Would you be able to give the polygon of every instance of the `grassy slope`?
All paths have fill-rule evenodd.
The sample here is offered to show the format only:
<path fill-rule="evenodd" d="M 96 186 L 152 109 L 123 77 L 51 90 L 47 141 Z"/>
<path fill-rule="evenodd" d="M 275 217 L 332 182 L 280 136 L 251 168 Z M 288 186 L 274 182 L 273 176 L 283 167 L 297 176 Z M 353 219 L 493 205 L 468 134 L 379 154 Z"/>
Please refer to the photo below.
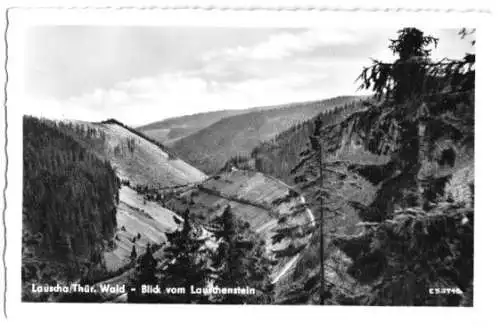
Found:
<path fill-rule="evenodd" d="M 148 243 L 161 245 L 166 241 L 165 232 L 171 232 L 178 228 L 174 220 L 175 213 L 165 208 L 154 202 L 144 200 L 140 195 L 130 188 L 123 186 L 120 191 L 120 200 L 117 213 L 117 230 L 114 242 L 116 246 L 113 250 L 105 253 L 104 258 L 107 269 L 113 271 L 118 269 L 128 263 L 133 246 L 135 245 L 138 256 L 144 253 Z M 133 243 L 132 240 L 140 232 L 140 238 Z"/>
<path fill-rule="evenodd" d="M 102 157 L 109 160 L 114 167 L 116 167 L 118 176 L 123 179 L 128 179 L 133 184 L 141 184 L 167 186 L 182 185 L 201 181 L 205 178 L 205 174 L 182 160 L 169 153 L 164 149 L 150 141 L 137 135 L 121 125 L 114 123 L 82 123 L 86 126 L 104 131 L 106 138 L 105 142 L 99 146 L 93 146 L 95 152 Z M 137 145 L 133 153 L 124 147 L 118 154 L 114 152 L 115 147 L 120 146 L 126 146 L 127 139 L 133 139 Z M 90 145 L 94 143 L 87 140 Z"/>
<path fill-rule="evenodd" d="M 118 123 L 111 122 L 107 123 L 83 123 L 86 125 L 103 131 L 106 135 L 104 146 L 94 146 L 96 152 L 106 159 L 110 160 L 120 178 L 130 180 L 131 184 L 141 184 L 167 186 L 180 185 L 202 181 L 206 176 L 200 171 L 170 153 L 165 149 L 144 138 L 137 135 Z M 143 253 L 148 243 L 153 244 L 163 244 L 166 239 L 164 233 L 173 231 L 177 226 L 173 219 L 174 213 L 154 202 L 144 200 L 142 196 L 129 187 L 122 186 L 120 193 L 120 200 L 117 211 L 117 231 L 114 241 L 116 248 L 103 254 L 107 270 L 115 271 L 128 263 L 131 251 L 134 244 L 138 255 Z M 123 148 L 120 154 L 113 153 L 114 147 L 125 143 L 128 137 L 135 140 L 136 146 L 133 153 Z M 132 239 L 140 232 L 141 237 L 132 244 Z"/>
<path fill-rule="evenodd" d="M 233 214 L 244 222 L 248 222 L 253 230 L 260 234 L 267 244 L 267 251 L 277 250 L 286 247 L 290 242 L 286 239 L 273 245 L 270 240 L 278 225 L 278 221 L 281 217 L 290 212 L 293 206 L 299 203 L 300 197 L 294 197 L 277 204 L 273 204 L 274 200 L 288 196 L 290 187 L 281 181 L 254 171 L 233 170 L 210 178 L 201 184 L 186 191 L 182 194 L 171 199 L 166 206 L 175 211 L 182 211 L 189 207 L 190 212 L 198 224 L 203 224 L 210 229 L 212 220 L 221 214 L 227 205 L 231 206 Z M 291 224 L 309 224 L 312 220 L 306 212 L 291 218 L 287 218 L 286 223 Z M 288 260 L 280 259 L 273 272 L 273 276 L 279 273 Z"/>
<path fill-rule="evenodd" d="M 339 97 L 332 99 L 262 108 L 256 109 L 255 111 L 224 118 L 217 122 L 175 142 L 172 146 L 173 150 L 184 159 L 207 173 L 217 172 L 232 155 L 247 154 L 261 142 L 270 139 L 279 133 L 295 124 L 308 119 L 322 112 L 356 99 L 356 97 Z"/>

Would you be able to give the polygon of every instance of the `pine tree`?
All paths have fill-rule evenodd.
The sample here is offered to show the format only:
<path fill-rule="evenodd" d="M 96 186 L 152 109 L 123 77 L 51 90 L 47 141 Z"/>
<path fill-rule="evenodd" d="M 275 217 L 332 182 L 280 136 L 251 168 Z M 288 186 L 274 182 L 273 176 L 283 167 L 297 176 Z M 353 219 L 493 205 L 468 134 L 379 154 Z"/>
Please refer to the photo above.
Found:
<path fill-rule="evenodd" d="M 149 243 L 148 243 L 145 253 L 139 257 L 137 265 L 135 271 L 135 275 L 132 280 L 130 288 L 129 286 L 128 299 L 129 302 L 158 302 L 159 299 L 158 295 L 152 294 L 141 294 L 142 285 L 143 286 L 147 285 L 155 287 L 158 283 L 157 270 L 157 260 L 154 258 L 153 251 Z M 130 289 L 134 287 L 135 291 Z"/>
<path fill-rule="evenodd" d="M 304 192 L 308 192 L 309 202 L 297 206 L 296 211 L 304 212 L 304 210 L 309 208 L 317 213 L 319 220 L 319 254 L 320 264 L 319 280 L 320 284 L 319 289 L 319 302 L 323 305 L 325 301 L 325 226 L 326 222 L 335 223 L 335 219 L 343 215 L 341 208 L 342 197 L 334 189 L 340 188 L 343 184 L 343 180 L 346 176 L 336 162 L 331 162 L 326 160 L 326 154 L 328 143 L 326 140 L 321 117 L 317 117 L 314 123 L 314 128 L 306 149 L 300 153 L 300 160 L 291 172 L 295 177 L 295 181 L 299 188 Z M 280 235 L 285 237 L 284 233 L 293 237 L 305 232 L 296 226 L 290 228 L 282 228 Z M 329 227 L 330 231 L 335 232 L 334 227 Z M 296 254 L 293 250 L 292 254 Z"/>
<path fill-rule="evenodd" d="M 257 303 L 262 304 L 271 302 L 273 291 L 273 287 L 270 280 L 271 262 L 267 257 L 265 250 L 265 245 L 264 241 L 251 231 L 248 224 L 243 224 L 238 220 L 236 220 L 228 204 L 221 216 L 219 222 L 221 226 L 221 230 L 217 233 L 219 240 L 219 245 L 217 251 L 213 256 L 213 264 L 216 271 L 214 283 L 217 286 L 223 288 L 248 287 L 256 289 L 257 296 L 233 294 L 219 295 L 213 297 L 212 301 L 216 303 L 234 304 L 251 303 Z"/>
<path fill-rule="evenodd" d="M 190 294 L 190 287 L 204 287 L 208 274 L 204 254 L 201 249 L 204 241 L 196 238 L 191 225 L 189 209 L 186 209 L 183 215 L 183 225 L 182 229 L 170 234 L 167 233 L 168 245 L 165 251 L 165 255 L 169 261 L 167 268 L 162 274 L 161 285 L 171 287 L 184 287 L 187 293 L 183 295 L 176 295 L 171 298 L 165 296 L 162 301 L 169 302 L 198 303 L 206 301 L 206 297 L 202 295 L 198 295 Z"/>
<path fill-rule="evenodd" d="M 362 88 L 371 88 L 379 99 L 378 104 L 368 105 L 368 109 L 347 119 L 351 126 L 350 130 L 357 132 L 370 152 L 389 155 L 394 173 L 398 176 L 414 179 L 404 189 L 416 189 L 417 200 L 413 203 L 386 212 L 377 223 L 368 223 L 362 235 L 356 237 L 336 238 L 333 242 L 347 253 L 353 254 L 353 263 L 349 268 L 349 273 L 364 284 L 370 286 L 370 290 L 359 303 L 375 305 L 460 305 L 460 296 L 435 297 L 429 294 L 429 287 L 459 288 L 467 293 L 465 302 L 472 297 L 473 251 L 473 206 L 450 202 L 444 202 L 435 194 L 437 185 L 433 168 L 438 166 L 440 160 L 434 156 L 442 138 L 451 140 L 453 145 L 459 148 L 467 148 L 473 144 L 474 134 L 474 71 L 475 56 L 467 53 L 462 60 L 445 60 L 431 62 L 429 44 L 436 44 L 437 40 L 413 28 L 400 30 L 397 39 L 391 41 L 390 48 L 399 58 L 393 63 L 374 62 L 373 66 L 364 69 L 360 77 Z M 363 175 L 369 179 L 369 172 Z"/>
<path fill-rule="evenodd" d="M 130 259 L 132 262 L 135 261 L 136 257 L 137 259 L 137 254 L 135 245 L 134 245 L 131 252 Z"/>
<path fill-rule="evenodd" d="M 466 54 L 463 59 L 457 60 L 445 59 L 433 62 L 430 57 L 431 53 L 430 45 L 437 46 L 438 40 L 414 28 L 406 28 L 399 31 L 398 38 L 390 41 L 389 49 L 399 58 L 391 64 L 375 60 L 372 66 L 364 68 L 358 79 L 361 83 L 360 88 L 373 90 L 380 103 L 370 105 L 369 111 L 348 120 L 356 124 L 353 129 L 363 134 L 365 146 L 373 153 L 390 155 L 403 173 L 412 174 L 417 185 L 418 205 L 427 210 L 430 206 L 430 201 L 434 199 L 430 186 L 433 179 L 433 162 L 432 158 L 433 144 L 443 137 L 459 137 L 463 140 L 470 139 L 470 135 L 473 131 L 474 116 L 472 107 L 475 72 L 474 68 L 475 58 L 474 54 Z"/>

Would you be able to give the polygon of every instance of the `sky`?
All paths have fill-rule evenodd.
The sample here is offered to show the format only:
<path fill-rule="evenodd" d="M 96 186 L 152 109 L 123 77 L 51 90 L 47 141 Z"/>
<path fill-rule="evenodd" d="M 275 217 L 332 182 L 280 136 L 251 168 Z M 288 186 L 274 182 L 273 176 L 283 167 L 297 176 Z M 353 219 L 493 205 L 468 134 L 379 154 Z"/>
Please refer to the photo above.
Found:
<path fill-rule="evenodd" d="M 32 28 L 27 32 L 25 48 L 25 90 L 26 114 L 49 118 L 94 121 L 115 118 L 131 126 L 137 126 L 176 116 L 226 109 L 235 109 L 328 98 L 343 95 L 368 94 L 370 91 L 359 91 L 356 79 L 363 67 L 371 63 L 370 57 L 386 61 L 394 59 L 388 48 L 389 38 L 396 38 L 396 30 L 324 28 L 320 29 L 180 27 L 110 26 L 45 26 Z M 421 30 L 439 38 L 439 44 L 434 53 L 435 57 L 459 58 L 472 50 L 469 40 L 461 40 L 457 30 Z"/>

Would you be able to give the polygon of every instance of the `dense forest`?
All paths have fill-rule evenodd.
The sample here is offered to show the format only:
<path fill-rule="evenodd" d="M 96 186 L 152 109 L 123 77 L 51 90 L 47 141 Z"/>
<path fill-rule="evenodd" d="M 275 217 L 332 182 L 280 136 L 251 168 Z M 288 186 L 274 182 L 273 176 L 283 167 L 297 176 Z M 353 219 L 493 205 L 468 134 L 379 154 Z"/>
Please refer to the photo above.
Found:
<path fill-rule="evenodd" d="M 119 181 L 109 162 L 100 160 L 91 152 L 84 148 L 69 135 L 65 134 L 56 123 L 31 117 L 24 117 L 23 122 L 24 135 L 23 140 L 24 147 L 23 166 L 23 284 L 33 280 L 40 282 L 50 282 L 70 280 L 88 275 L 101 264 L 101 252 L 113 236 L 117 224 L 116 217 L 116 207 L 118 203 Z"/>

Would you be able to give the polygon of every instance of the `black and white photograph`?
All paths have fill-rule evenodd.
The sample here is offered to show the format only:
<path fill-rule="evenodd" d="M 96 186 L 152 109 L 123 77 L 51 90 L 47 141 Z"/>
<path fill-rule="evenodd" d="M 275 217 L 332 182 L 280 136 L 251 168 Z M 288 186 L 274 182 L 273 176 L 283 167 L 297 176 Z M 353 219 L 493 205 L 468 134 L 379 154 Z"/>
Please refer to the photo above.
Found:
<path fill-rule="evenodd" d="M 428 27 L 423 24 L 382 27 L 351 26 L 267 27 L 200 25 L 123 25 L 45 24 L 28 28 L 24 39 L 22 119 L 22 227 L 21 302 L 183 304 L 473 307 L 474 301 L 474 152 L 476 35 L 481 31 L 474 26 Z"/>

